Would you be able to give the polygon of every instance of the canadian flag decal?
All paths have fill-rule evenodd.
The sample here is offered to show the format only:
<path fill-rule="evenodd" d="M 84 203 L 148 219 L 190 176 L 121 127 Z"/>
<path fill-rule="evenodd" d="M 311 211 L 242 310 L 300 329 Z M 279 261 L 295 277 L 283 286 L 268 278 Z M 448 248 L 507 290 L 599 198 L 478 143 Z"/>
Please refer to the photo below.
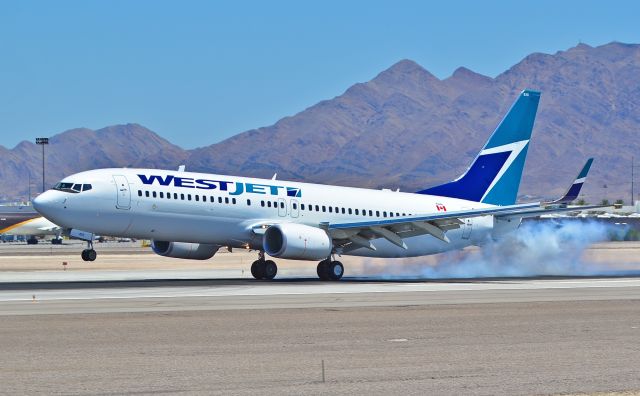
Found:
<path fill-rule="evenodd" d="M 437 211 L 445 211 L 448 209 L 446 209 L 445 205 L 438 203 L 437 202 L 436 207 Z"/>

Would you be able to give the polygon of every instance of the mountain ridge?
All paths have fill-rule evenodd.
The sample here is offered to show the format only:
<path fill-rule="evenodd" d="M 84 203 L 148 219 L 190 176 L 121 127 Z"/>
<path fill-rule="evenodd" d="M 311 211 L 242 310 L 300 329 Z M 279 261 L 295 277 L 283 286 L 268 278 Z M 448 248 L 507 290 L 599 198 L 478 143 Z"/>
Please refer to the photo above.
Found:
<path fill-rule="evenodd" d="M 275 172 L 282 179 L 376 188 L 387 187 L 411 191 L 458 177 L 465 169 L 523 88 L 542 90 L 542 97 L 520 191 L 522 195 L 553 197 L 564 191 L 587 156 L 596 158 L 585 192 L 587 199 L 593 201 L 603 198 L 629 200 L 630 157 L 640 148 L 635 131 L 640 130 L 640 45 L 613 42 L 595 48 L 582 43 L 554 54 L 532 53 L 494 78 L 460 66 L 447 78 L 439 79 L 414 61 L 404 58 L 366 82 L 356 83 L 334 98 L 321 101 L 293 115 L 282 118 L 272 125 L 243 132 L 214 144 L 186 151 L 138 124 L 117 125 L 96 130 L 77 128 L 53 136 L 47 149 L 47 180 L 51 183 L 70 173 L 97 167 L 116 166 L 155 167 L 173 169 L 184 162 L 189 170 L 270 178 Z M 13 150 L 0 146 L 0 190 L 5 199 L 17 198 L 27 190 L 18 186 L 28 170 L 36 180 L 41 176 L 41 152 L 31 142 L 20 142 Z M 70 165 L 63 161 L 70 153 L 78 157 Z"/>

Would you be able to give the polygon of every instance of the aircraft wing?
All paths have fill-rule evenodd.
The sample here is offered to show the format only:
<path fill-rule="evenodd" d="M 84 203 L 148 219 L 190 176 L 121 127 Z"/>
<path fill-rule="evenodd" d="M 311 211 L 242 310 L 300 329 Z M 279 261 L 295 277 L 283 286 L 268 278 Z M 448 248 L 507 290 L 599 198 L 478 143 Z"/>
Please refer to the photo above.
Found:
<path fill-rule="evenodd" d="M 48 226 L 44 227 L 39 227 L 38 230 L 45 232 L 55 232 L 61 229 L 61 227 L 57 226 Z"/>
<path fill-rule="evenodd" d="M 373 243 L 375 239 L 383 238 L 400 247 L 406 249 L 408 248 L 402 239 L 419 235 L 429 234 L 445 242 L 449 242 L 445 231 L 458 228 L 464 223 L 464 219 L 472 217 L 491 215 L 501 218 L 517 218 L 534 217 L 547 214 L 570 211 L 578 211 L 605 207 L 611 205 L 602 205 L 563 207 L 555 208 L 543 207 L 541 202 L 522 204 L 446 212 L 440 212 L 431 214 L 372 221 L 331 224 L 321 224 L 329 233 L 337 247 L 341 248 L 343 253 L 360 248 L 376 249 Z"/>
<path fill-rule="evenodd" d="M 614 206 L 612 205 L 588 205 L 586 206 L 572 206 L 550 207 L 546 206 L 541 208 L 518 211 L 514 211 L 513 213 L 505 213 L 495 216 L 502 219 L 507 218 L 521 218 L 536 217 L 541 215 L 565 212 L 572 212 L 588 210 Z"/>
<path fill-rule="evenodd" d="M 344 252 L 363 247 L 375 250 L 372 240 L 383 238 L 400 247 L 407 248 L 402 239 L 425 234 L 430 234 L 436 238 L 448 243 L 450 241 L 444 233 L 449 230 L 459 228 L 465 218 L 504 213 L 512 213 L 518 210 L 541 208 L 539 203 L 520 204 L 504 206 L 496 206 L 485 208 L 435 213 L 408 217 L 400 217 L 381 220 L 345 223 L 329 224 L 325 223 L 320 225 L 327 230 L 337 246 L 342 248 Z"/>

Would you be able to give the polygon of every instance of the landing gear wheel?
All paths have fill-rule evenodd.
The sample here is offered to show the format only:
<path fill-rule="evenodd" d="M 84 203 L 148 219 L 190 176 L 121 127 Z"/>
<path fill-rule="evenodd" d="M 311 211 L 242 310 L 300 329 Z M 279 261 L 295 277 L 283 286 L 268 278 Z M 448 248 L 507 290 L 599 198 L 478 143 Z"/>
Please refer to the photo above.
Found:
<path fill-rule="evenodd" d="M 329 280 L 337 281 L 341 279 L 344 273 L 344 268 L 341 262 L 337 261 L 332 261 L 330 264 L 325 267 L 326 269 L 326 274 Z"/>
<path fill-rule="evenodd" d="M 81 256 L 84 261 L 95 261 L 97 257 L 97 254 L 95 250 L 93 249 L 86 249 L 82 251 Z"/>
<path fill-rule="evenodd" d="M 38 244 L 38 239 L 34 237 L 30 237 L 32 238 L 27 239 L 27 241 L 26 241 L 28 245 L 33 245 Z"/>
<path fill-rule="evenodd" d="M 317 273 L 318 277 L 322 280 L 328 280 L 327 273 L 327 267 L 330 263 L 330 262 L 329 258 L 320 262 L 319 263 L 317 267 Z"/>
<path fill-rule="evenodd" d="M 344 273 L 344 268 L 341 262 L 337 261 L 331 261 L 329 258 L 320 262 L 317 267 L 317 273 L 320 279 L 324 281 L 336 281 L 341 279 Z"/>
<path fill-rule="evenodd" d="M 62 243 L 62 239 L 60 238 L 54 238 L 51 240 L 51 244 L 54 245 L 61 245 Z"/>
<path fill-rule="evenodd" d="M 251 272 L 252 276 L 256 279 L 263 279 L 264 275 L 264 260 L 257 260 L 252 263 L 251 268 Z"/>
<path fill-rule="evenodd" d="M 263 279 L 272 280 L 276 276 L 277 272 L 277 266 L 275 262 L 271 260 L 268 260 L 264 262 L 263 269 Z"/>
<path fill-rule="evenodd" d="M 259 259 L 253 262 L 251 268 L 251 273 L 255 279 L 262 279 L 271 280 L 276 276 L 277 272 L 277 266 L 274 261 L 270 260 Z"/>

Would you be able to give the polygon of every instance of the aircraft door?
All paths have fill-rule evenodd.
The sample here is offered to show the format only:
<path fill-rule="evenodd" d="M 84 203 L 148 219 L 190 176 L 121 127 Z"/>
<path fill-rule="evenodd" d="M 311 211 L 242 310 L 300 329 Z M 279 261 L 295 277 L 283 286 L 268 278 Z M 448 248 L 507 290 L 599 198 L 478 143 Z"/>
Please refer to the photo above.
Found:
<path fill-rule="evenodd" d="M 293 199 L 290 202 L 291 206 L 290 213 L 292 218 L 297 218 L 299 215 L 299 204 L 297 200 Z"/>
<path fill-rule="evenodd" d="M 287 214 L 287 208 L 285 199 L 281 198 L 279 198 L 278 201 L 278 213 L 280 217 L 285 217 Z"/>
<path fill-rule="evenodd" d="M 114 180 L 116 188 L 117 198 L 116 204 L 116 208 L 124 210 L 129 210 L 131 206 L 131 195 L 129 185 L 127 178 L 123 175 L 113 175 Z"/>

